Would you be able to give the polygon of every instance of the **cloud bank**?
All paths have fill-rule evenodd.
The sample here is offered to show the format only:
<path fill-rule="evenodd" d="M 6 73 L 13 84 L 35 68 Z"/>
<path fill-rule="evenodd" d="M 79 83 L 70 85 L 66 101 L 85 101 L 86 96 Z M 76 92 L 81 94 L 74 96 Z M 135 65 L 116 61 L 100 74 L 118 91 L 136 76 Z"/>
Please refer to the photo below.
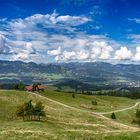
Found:
<path fill-rule="evenodd" d="M 6 19 L 0 20 L 0 24 L 2 21 L 2 25 L 0 27 L 0 54 L 7 54 L 6 58 L 10 60 L 14 60 L 31 61 L 42 63 L 53 62 L 65 62 L 74 61 L 83 62 L 106 61 L 112 62 L 115 61 L 131 61 L 140 62 L 140 47 L 136 46 L 135 45 L 132 51 L 128 46 L 124 46 L 117 42 L 107 37 L 107 35 L 103 35 L 91 34 L 82 29 L 82 25 L 88 26 L 90 22 L 92 24 L 96 21 L 90 17 L 82 15 L 78 16 L 64 15 L 60 15 L 55 11 L 51 14 L 47 14 L 45 15 L 41 14 L 37 14 L 27 17 L 23 19 L 20 18 L 11 20 Z M 129 35 L 129 38 L 136 38 L 136 35 Z M 95 24 L 95 29 L 97 26 Z"/>
<path fill-rule="evenodd" d="M 7 43 L 6 42 L 6 38 L 2 35 L 0 33 L 0 54 L 6 54 L 10 53 L 10 49 Z"/>

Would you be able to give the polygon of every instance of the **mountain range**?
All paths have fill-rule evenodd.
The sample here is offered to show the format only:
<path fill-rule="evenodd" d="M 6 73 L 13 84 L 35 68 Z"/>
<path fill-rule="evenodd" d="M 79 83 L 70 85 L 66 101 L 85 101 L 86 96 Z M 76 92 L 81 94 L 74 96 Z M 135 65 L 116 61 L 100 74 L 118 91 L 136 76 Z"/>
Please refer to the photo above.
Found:
<path fill-rule="evenodd" d="M 27 84 L 35 82 L 39 82 L 44 84 L 61 82 L 67 80 L 74 80 L 79 81 L 83 83 L 95 84 L 100 85 L 124 85 L 135 86 L 139 86 L 140 74 L 140 65 L 128 64 L 118 64 L 114 65 L 109 63 L 100 62 L 98 62 L 88 63 L 90 62 L 82 63 L 73 62 L 69 63 L 61 63 L 41 64 L 37 64 L 33 62 L 25 63 L 26 62 L 16 61 L 2 61 L 1 59 L 0 64 L 0 83 L 12 83 L 23 82 Z"/>

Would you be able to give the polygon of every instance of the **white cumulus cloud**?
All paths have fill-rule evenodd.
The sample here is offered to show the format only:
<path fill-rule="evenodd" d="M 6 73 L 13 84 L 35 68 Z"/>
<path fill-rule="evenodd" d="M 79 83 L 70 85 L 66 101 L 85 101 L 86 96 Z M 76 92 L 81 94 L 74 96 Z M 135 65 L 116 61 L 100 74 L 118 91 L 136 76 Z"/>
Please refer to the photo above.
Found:
<path fill-rule="evenodd" d="M 14 53 L 11 57 L 11 60 L 15 60 L 14 61 L 16 60 L 27 61 L 33 60 L 31 59 L 36 57 L 37 59 L 38 54 L 36 54 L 36 51 L 31 42 L 26 42 L 24 45 L 24 49 L 19 49 L 15 50 L 15 55 Z M 22 41 L 21 43 L 23 43 Z"/>
<path fill-rule="evenodd" d="M 93 41 L 95 42 L 91 42 L 87 45 L 92 48 L 90 52 L 91 58 L 92 59 L 101 59 L 105 60 L 106 59 L 110 59 L 111 57 L 111 53 L 113 52 L 113 48 L 109 45 L 108 44 L 107 42 L 103 41 Z"/>
<path fill-rule="evenodd" d="M 115 61 L 121 62 L 118 60 L 132 60 L 139 61 L 139 55 L 138 46 L 134 57 L 131 51 L 126 47 L 121 47 L 122 45 L 104 35 L 88 34 L 80 25 L 86 24 L 88 26 L 94 20 L 87 17 L 83 15 L 75 16 L 77 15 L 60 15 L 54 11 L 52 14 L 35 14 L 31 16 L 24 18 L 19 18 L 11 20 L 5 19 L 7 20 L 0 20 L 0 22 L 6 23 L 5 26 L 5 30 L 0 29 L 1 36 L 0 37 L 0 53 L 8 53 L 12 51 L 15 53 L 11 54 L 11 60 L 20 60 L 27 61 L 36 60 L 34 61 L 40 60 L 43 62 L 68 61 L 76 61 L 80 62 L 91 61 Z M 136 35 L 130 34 L 129 39 L 137 38 L 136 42 L 139 40 L 140 36 Z M 96 23 L 91 26 L 97 26 Z"/>
<path fill-rule="evenodd" d="M 6 39 L 3 35 L 0 34 L 0 54 L 6 54 L 10 53 L 10 49 L 7 44 Z"/>
<path fill-rule="evenodd" d="M 25 45 L 26 48 L 29 54 L 36 54 L 36 50 L 33 46 L 31 42 L 27 42 Z"/>
<path fill-rule="evenodd" d="M 47 15 L 39 14 L 35 14 L 31 16 L 24 19 L 21 19 L 21 18 L 13 20 L 9 22 L 9 27 L 13 29 L 14 30 L 27 30 L 33 28 L 31 29 L 35 28 L 35 26 L 39 24 L 45 27 L 47 27 L 56 28 L 56 27 L 58 24 L 60 28 L 61 26 L 59 25 L 66 25 L 62 27 L 65 28 L 65 26 L 77 26 L 88 22 L 92 20 L 91 19 L 87 17 L 83 16 L 72 16 L 68 15 L 60 16 L 55 11 L 51 14 L 45 14 Z"/>
<path fill-rule="evenodd" d="M 82 17 L 76 16 L 71 16 L 68 15 L 64 16 L 60 16 L 56 18 L 56 22 L 60 23 L 58 22 L 68 24 L 73 26 L 77 26 L 85 23 L 90 21 L 92 20 L 86 17 L 80 16 Z"/>
<path fill-rule="evenodd" d="M 140 62 L 140 46 L 139 46 L 137 47 L 136 48 L 136 53 L 134 57 L 134 61 L 138 62 L 139 60 Z"/>
<path fill-rule="evenodd" d="M 61 46 L 60 46 L 55 50 L 48 50 L 48 52 L 47 52 L 49 56 L 56 56 L 61 54 Z"/>
<path fill-rule="evenodd" d="M 132 51 L 131 53 L 131 49 L 130 51 L 127 47 L 121 47 L 120 49 L 115 52 L 115 59 L 122 60 L 128 60 L 132 58 L 133 56 Z"/>
<path fill-rule="evenodd" d="M 89 52 L 84 50 L 81 50 L 77 52 L 76 57 L 77 59 L 81 60 L 85 60 L 89 58 Z"/>

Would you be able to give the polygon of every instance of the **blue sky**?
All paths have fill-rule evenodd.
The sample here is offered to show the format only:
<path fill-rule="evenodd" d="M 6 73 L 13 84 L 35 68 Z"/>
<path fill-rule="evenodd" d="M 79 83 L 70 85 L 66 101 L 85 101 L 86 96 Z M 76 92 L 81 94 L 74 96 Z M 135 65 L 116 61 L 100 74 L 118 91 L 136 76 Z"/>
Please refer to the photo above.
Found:
<path fill-rule="evenodd" d="M 140 63 L 140 1 L 138 0 L 59 0 L 61 1 L 55 0 L 0 0 L 0 59 L 5 60 L 13 60 L 11 61 L 19 60 L 27 62 L 32 61 L 39 63 L 62 62 L 69 62 L 73 61 L 84 62 L 91 62 L 98 61 L 124 63 L 124 62 L 131 63 Z"/>

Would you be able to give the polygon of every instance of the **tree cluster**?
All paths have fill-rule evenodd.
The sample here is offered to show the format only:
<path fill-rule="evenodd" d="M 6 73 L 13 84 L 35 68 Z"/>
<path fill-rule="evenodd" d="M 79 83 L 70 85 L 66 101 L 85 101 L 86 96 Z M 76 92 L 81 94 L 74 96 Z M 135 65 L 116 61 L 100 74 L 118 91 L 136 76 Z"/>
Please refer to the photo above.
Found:
<path fill-rule="evenodd" d="M 19 83 L 15 85 L 15 89 L 20 90 L 24 90 L 25 88 L 25 84 L 23 83 Z"/>
<path fill-rule="evenodd" d="M 32 100 L 30 100 L 30 101 L 21 105 L 17 107 L 16 114 L 18 117 L 22 117 L 24 119 L 22 120 L 27 120 L 31 121 L 32 120 L 36 120 L 40 121 L 41 119 L 41 117 L 45 117 L 45 114 L 44 107 L 41 102 L 37 102 L 34 106 L 32 103 Z"/>

